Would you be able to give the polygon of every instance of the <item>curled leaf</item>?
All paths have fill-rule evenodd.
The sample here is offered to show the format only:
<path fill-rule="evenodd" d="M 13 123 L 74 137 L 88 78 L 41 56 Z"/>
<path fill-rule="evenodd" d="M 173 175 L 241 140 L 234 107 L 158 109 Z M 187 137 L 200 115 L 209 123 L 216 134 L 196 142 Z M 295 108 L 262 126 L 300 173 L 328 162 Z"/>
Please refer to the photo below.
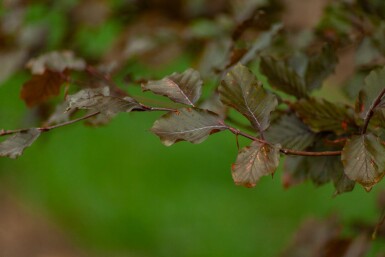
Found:
<path fill-rule="evenodd" d="M 279 156 L 280 145 L 271 145 L 263 143 L 257 141 L 253 141 L 250 146 L 243 148 L 238 155 L 236 162 L 232 167 L 232 173 L 233 179 L 236 185 L 242 185 L 248 187 L 254 187 L 260 178 L 260 177 L 268 175 L 274 173 L 277 168 L 279 164 Z"/>
<path fill-rule="evenodd" d="M 164 115 L 155 122 L 151 130 L 153 133 L 160 137 L 163 144 L 169 146 L 179 141 L 187 141 L 193 143 L 200 143 L 206 139 L 209 135 L 227 128 L 219 116 L 209 111 L 205 110 L 189 108 L 184 108 L 174 112 L 170 112 Z"/>
<path fill-rule="evenodd" d="M 15 159 L 20 156 L 23 152 L 25 148 L 29 147 L 40 135 L 40 130 L 36 129 L 28 129 L 28 130 L 17 133 L 0 143 L 0 156 L 3 157 L 8 157 L 14 159 Z"/>

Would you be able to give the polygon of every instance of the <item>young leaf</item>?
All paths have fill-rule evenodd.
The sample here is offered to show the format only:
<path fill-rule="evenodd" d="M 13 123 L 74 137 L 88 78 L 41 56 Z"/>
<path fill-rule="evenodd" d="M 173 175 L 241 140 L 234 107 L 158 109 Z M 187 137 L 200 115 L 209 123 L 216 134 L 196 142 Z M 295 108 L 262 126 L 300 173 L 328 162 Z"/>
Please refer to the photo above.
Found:
<path fill-rule="evenodd" d="M 232 167 L 232 173 L 233 179 L 236 185 L 242 185 L 248 187 L 254 187 L 260 178 L 260 177 L 268 175 L 274 173 L 277 168 L 279 164 L 279 156 L 280 145 L 272 145 L 261 143 L 257 141 L 253 141 L 250 146 L 243 148 L 238 155 L 236 162 Z"/>
<path fill-rule="evenodd" d="M 192 106 L 196 103 L 199 98 L 201 94 L 202 82 L 199 72 L 192 69 L 188 69 L 182 73 L 174 73 L 166 77 L 161 80 L 155 81 L 150 81 L 142 85 L 142 89 L 145 91 L 149 90 L 156 94 L 166 96 L 172 100 L 172 101 Z"/>
<path fill-rule="evenodd" d="M 288 65 L 284 60 L 277 60 L 272 57 L 268 56 L 262 56 L 260 66 L 262 72 L 267 76 L 269 81 L 272 86 L 288 94 L 295 96 L 299 98 L 307 97 L 307 91 L 305 83 L 293 68 Z"/>
<path fill-rule="evenodd" d="M 14 159 L 15 159 L 20 156 L 23 152 L 25 148 L 29 147 L 39 136 L 41 132 L 37 129 L 28 129 L 28 130 L 17 133 L 12 136 L 4 141 L 0 143 L 0 156 L 3 157 L 8 157 Z"/>
<path fill-rule="evenodd" d="M 315 139 L 315 134 L 309 130 L 307 126 L 293 114 L 284 115 L 276 121 L 274 121 L 268 129 L 265 134 L 269 142 L 275 143 L 279 143 L 285 148 L 300 150 L 303 150 L 313 143 Z"/>
<path fill-rule="evenodd" d="M 220 97 L 222 102 L 227 105 L 234 108 L 246 117 L 257 131 L 262 132 L 269 126 L 270 113 L 274 110 L 278 103 L 277 98 L 264 90 L 262 85 L 248 68 L 240 64 L 231 69 L 222 82 L 219 88 Z"/>
<path fill-rule="evenodd" d="M 380 93 L 384 88 L 385 74 L 385 66 L 384 68 L 370 72 L 368 76 L 365 79 L 364 83 L 364 87 L 360 92 L 361 100 L 360 102 L 362 103 L 360 107 L 361 114 L 362 118 L 365 118 L 368 114 L 369 111 L 375 100 Z M 383 97 L 382 100 L 383 102 Z"/>
<path fill-rule="evenodd" d="M 41 103 L 53 96 L 59 95 L 61 86 L 65 81 L 60 73 L 50 71 L 46 70 L 43 74 L 39 75 L 33 75 L 31 79 L 23 84 L 20 96 L 29 107 L 31 107 Z"/>
<path fill-rule="evenodd" d="M 169 146 L 180 141 L 187 141 L 193 143 L 202 143 L 209 135 L 227 128 L 219 116 L 209 111 L 205 110 L 189 108 L 184 108 L 174 112 L 170 112 L 164 115 L 154 123 L 151 131 L 159 137 L 164 145 Z"/>
<path fill-rule="evenodd" d="M 372 134 L 366 134 L 364 135 L 354 136 L 348 141 L 343 149 L 341 158 L 344 165 L 344 171 L 348 178 L 357 182 L 364 186 L 368 191 L 377 183 L 381 180 L 385 173 L 385 146 L 381 144 L 380 140 Z"/>
<path fill-rule="evenodd" d="M 36 58 L 32 59 L 27 63 L 27 67 L 31 70 L 32 74 L 42 74 L 48 70 L 58 72 L 62 72 L 67 69 L 74 70 L 84 70 L 86 66 L 85 60 L 75 57 L 74 52 L 68 51 L 58 52 L 54 51 L 54 52 L 47 53 Z"/>
<path fill-rule="evenodd" d="M 294 107 L 297 113 L 304 123 L 308 125 L 315 132 L 328 131 L 332 131 L 339 135 L 345 133 L 350 129 L 355 129 L 356 127 L 352 113 L 353 111 L 349 109 L 349 107 L 342 104 L 337 103 L 333 103 L 323 99 L 313 98 L 308 99 L 302 99 L 296 103 Z"/>

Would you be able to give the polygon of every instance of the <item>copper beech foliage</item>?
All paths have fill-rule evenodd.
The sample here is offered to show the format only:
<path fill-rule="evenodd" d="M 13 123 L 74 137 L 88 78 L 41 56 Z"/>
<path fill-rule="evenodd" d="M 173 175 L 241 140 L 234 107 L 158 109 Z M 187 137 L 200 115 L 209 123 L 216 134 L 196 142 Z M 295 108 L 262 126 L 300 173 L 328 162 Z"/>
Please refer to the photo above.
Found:
<path fill-rule="evenodd" d="M 374 11 L 367 10 L 358 3 L 346 3 L 342 1 L 328 6 L 318 26 L 313 29 L 311 40 L 300 38 L 304 42 L 294 43 L 290 31 L 277 21 L 278 9 L 271 9 L 271 13 L 265 13 L 268 7 L 254 10 L 232 20 L 236 25 L 227 28 L 220 22 L 209 25 L 217 29 L 208 39 L 196 67 L 173 73 L 163 78 L 140 81 L 142 90 L 165 97 L 176 104 L 171 107 L 151 106 L 122 90 L 114 81 L 114 75 L 128 57 L 117 58 L 118 68 L 109 68 L 105 65 L 93 65 L 70 51 L 55 51 L 46 53 L 30 60 L 27 65 L 32 77 L 22 86 L 21 97 L 29 107 L 44 104 L 65 91 L 65 101 L 57 105 L 55 110 L 42 127 L 14 130 L 0 130 L 0 136 L 9 136 L 0 143 L 0 157 L 17 158 L 44 132 L 84 120 L 91 125 L 107 124 L 118 113 L 155 111 L 166 112 L 154 124 L 151 130 L 167 146 L 182 141 L 201 143 L 214 133 L 229 131 L 237 137 L 244 137 L 250 140 L 249 145 L 241 148 L 232 167 L 232 174 L 235 184 L 253 188 L 263 176 L 273 175 L 283 160 L 283 185 L 288 187 L 308 179 L 319 185 L 330 182 L 334 183 L 336 194 L 351 191 L 357 182 L 368 191 L 381 180 L 385 173 L 385 69 L 383 60 L 362 58 L 363 53 L 375 51 L 384 58 L 385 53 L 381 37 L 385 24 Z M 355 48 L 358 62 L 344 89 L 351 101 L 336 102 L 318 96 L 314 93 L 335 70 L 340 52 L 348 46 Z M 173 35 L 178 33 L 183 34 L 186 40 L 199 40 L 200 35 L 192 30 L 171 30 Z M 213 77 L 218 79 L 214 89 L 208 96 L 202 99 L 202 88 Z M 350 24 L 357 17 L 365 19 L 364 23 Z M 255 39 L 246 42 L 251 37 Z"/>

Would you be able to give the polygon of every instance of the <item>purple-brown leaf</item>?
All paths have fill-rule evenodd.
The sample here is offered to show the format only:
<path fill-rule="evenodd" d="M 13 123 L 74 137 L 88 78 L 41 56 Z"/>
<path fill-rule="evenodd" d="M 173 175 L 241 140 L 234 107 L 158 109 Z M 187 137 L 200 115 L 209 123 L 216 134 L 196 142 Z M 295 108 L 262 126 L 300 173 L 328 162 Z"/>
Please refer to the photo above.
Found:
<path fill-rule="evenodd" d="M 222 119 L 216 114 L 206 110 L 188 108 L 184 108 L 174 112 L 170 112 L 164 115 L 155 122 L 151 130 L 153 133 L 160 137 L 163 144 L 169 146 L 179 141 L 187 141 L 193 143 L 200 143 L 206 139 L 209 135 L 219 131 L 227 129 L 227 126 L 223 124 Z"/>
<path fill-rule="evenodd" d="M 142 88 L 145 92 L 149 90 L 156 94 L 166 96 L 172 100 L 172 101 L 192 106 L 197 102 L 201 95 L 202 81 L 199 72 L 192 69 L 188 69 L 182 73 L 174 73 L 160 80 L 154 81 L 150 81 L 146 83 L 142 84 Z"/>
<path fill-rule="evenodd" d="M 277 168 L 279 164 L 279 155 L 280 145 L 271 145 L 263 143 L 257 141 L 253 141 L 251 145 L 246 147 L 242 149 L 238 155 L 236 162 L 232 167 L 232 173 L 233 179 L 236 185 L 242 185 L 248 187 L 254 187 L 260 178 L 260 177 L 268 175 L 273 174 Z"/>

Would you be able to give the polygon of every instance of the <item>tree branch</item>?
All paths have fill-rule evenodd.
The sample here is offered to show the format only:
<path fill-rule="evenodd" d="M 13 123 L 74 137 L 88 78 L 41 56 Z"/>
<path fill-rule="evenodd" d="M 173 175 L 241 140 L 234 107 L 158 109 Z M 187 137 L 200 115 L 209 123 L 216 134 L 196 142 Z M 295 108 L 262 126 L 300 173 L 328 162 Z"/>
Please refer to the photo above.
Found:
<path fill-rule="evenodd" d="M 367 114 L 364 120 L 364 124 L 361 131 L 361 134 L 365 134 L 367 130 L 369 123 L 374 114 L 374 110 L 380 103 L 382 98 L 385 94 L 385 87 L 376 98 L 372 105 L 371 105 Z"/>
<path fill-rule="evenodd" d="M 319 156 L 336 156 L 341 155 L 341 151 L 328 151 L 318 152 L 302 151 L 290 149 L 280 148 L 280 152 L 286 155 L 310 156 L 316 157 Z M 236 135 L 240 135 L 251 140 L 270 145 L 272 143 L 270 143 L 266 141 L 255 137 L 239 130 L 233 127 L 229 126 L 225 124 L 225 125 L 229 131 Z"/>

